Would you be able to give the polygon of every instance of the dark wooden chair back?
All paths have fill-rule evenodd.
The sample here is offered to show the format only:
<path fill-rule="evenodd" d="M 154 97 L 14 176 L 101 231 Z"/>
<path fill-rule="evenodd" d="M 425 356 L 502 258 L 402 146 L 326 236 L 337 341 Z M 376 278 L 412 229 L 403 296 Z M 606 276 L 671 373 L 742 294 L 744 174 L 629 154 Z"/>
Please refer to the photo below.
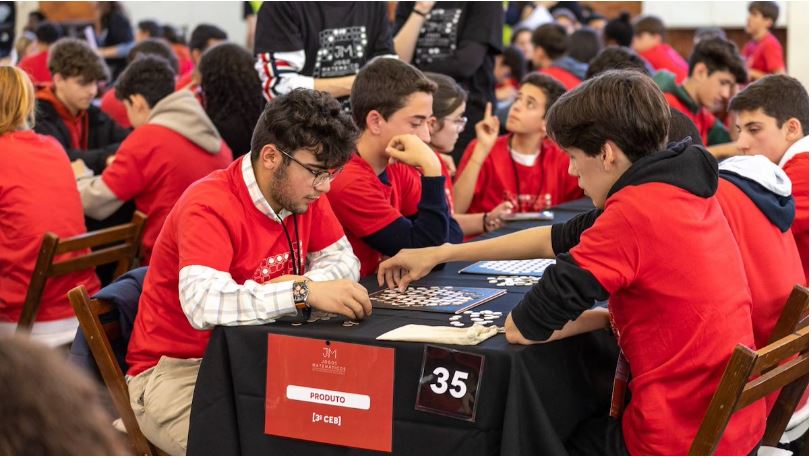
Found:
<path fill-rule="evenodd" d="M 133 266 L 140 245 L 146 217 L 142 212 L 136 211 L 130 223 L 90 232 L 62 240 L 56 235 L 50 232 L 45 234 L 24 303 L 22 312 L 17 328 L 18 332 L 29 332 L 36 318 L 47 279 L 107 264 L 117 263 L 114 279 L 129 271 Z M 104 246 L 104 248 L 54 263 L 56 255 Z"/>
<path fill-rule="evenodd" d="M 782 312 L 769 339 L 770 344 L 790 334 L 800 328 L 808 325 L 809 290 L 801 285 L 795 285 L 785 304 Z"/>
<path fill-rule="evenodd" d="M 127 436 L 133 452 L 137 455 L 155 455 L 159 454 L 158 450 L 147 440 L 140 429 L 130 403 L 128 388 L 121 368 L 113 351 L 111 343 L 122 338 L 119 320 L 106 320 L 103 325 L 100 317 L 110 314 L 114 311 L 114 306 L 107 302 L 89 298 L 86 288 L 82 285 L 69 291 L 68 298 L 74 310 L 103 380 L 112 398 L 113 404 L 127 431 Z"/>
<path fill-rule="evenodd" d="M 707 411 L 689 452 L 690 455 L 709 455 L 713 454 L 731 417 L 735 412 L 748 406 L 776 390 L 781 389 L 776 406 L 769 415 L 762 445 L 776 446 L 788 423 L 795 408 L 808 384 L 808 326 L 803 327 L 755 352 L 740 344 L 735 348 Z M 783 410 L 776 407 L 781 405 L 787 406 Z"/>

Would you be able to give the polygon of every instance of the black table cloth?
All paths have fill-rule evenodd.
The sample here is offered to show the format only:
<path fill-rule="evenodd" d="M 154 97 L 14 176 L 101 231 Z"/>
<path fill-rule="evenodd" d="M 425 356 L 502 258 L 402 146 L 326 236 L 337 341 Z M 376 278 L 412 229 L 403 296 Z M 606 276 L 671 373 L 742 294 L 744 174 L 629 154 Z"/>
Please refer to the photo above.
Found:
<path fill-rule="evenodd" d="M 608 411 L 617 347 L 609 331 L 600 331 L 548 344 L 528 346 L 510 345 L 501 333 L 476 346 L 446 346 L 486 356 L 479 393 L 476 420 L 471 422 L 415 410 L 418 383 L 425 344 L 376 341 L 378 335 L 407 324 L 448 325 L 448 314 L 376 309 L 370 318 L 353 327 L 344 327 L 342 318 L 294 326 L 288 323 L 238 327 L 219 327 L 214 330 L 201 366 L 192 404 L 188 449 L 190 455 L 311 455 L 376 454 L 371 451 L 266 435 L 264 431 L 264 410 L 267 361 L 267 337 L 270 333 L 391 347 L 396 348 L 392 445 L 394 454 L 471 455 L 496 454 L 566 454 L 564 444 L 577 425 L 585 419 Z M 457 274 L 458 270 L 470 263 L 450 263 L 415 284 L 420 285 L 493 287 L 484 276 Z M 501 327 L 508 313 L 519 301 L 529 287 L 507 287 L 509 293 L 477 307 L 505 313 L 497 323 Z M 578 201 L 555 209 L 555 221 L 564 221 L 589 208 L 589 203 Z M 535 222 L 515 222 L 495 233 L 506 233 L 539 224 Z M 374 278 L 367 278 L 362 282 L 371 292 L 379 289 Z"/>

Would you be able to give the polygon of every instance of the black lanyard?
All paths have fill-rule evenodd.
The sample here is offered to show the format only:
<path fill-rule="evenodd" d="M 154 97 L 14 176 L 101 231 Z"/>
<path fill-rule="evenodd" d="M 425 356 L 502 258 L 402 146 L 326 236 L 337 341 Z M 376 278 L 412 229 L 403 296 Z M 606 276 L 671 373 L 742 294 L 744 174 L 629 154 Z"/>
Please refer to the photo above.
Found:
<path fill-rule="evenodd" d="M 295 275 L 302 275 L 304 268 L 299 250 L 300 241 L 299 240 L 299 232 L 297 224 L 297 219 L 295 214 L 292 215 L 294 227 L 296 243 L 295 250 L 292 241 L 285 225 L 284 221 L 280 218 L 280 223 L 287 241 L 291 256 L 294 264 L 293 269 Z"/>
<path fill-rule="evenodd" d="M 516 186 L 516 204 L 519 212 L 526 211 L 534 211 L 535 205 L 541 196 L 541 191 L 543 187 L 543 176 L 541 177 L 541 181 L 535 199 L 528 208 L 523 208 L 520 199 L 520 181 L 519 174 L 515 159 L 512 156 L 513 149 L 512 146 L 513 136 L 511 135 L 508 142 L 508 146 L 510 158 L 510 162 L 513 170 Z M 543 151 L 543 141 L 542 138 L 539 147 L 539 154 L 535 161 L 540 161 Z"/>

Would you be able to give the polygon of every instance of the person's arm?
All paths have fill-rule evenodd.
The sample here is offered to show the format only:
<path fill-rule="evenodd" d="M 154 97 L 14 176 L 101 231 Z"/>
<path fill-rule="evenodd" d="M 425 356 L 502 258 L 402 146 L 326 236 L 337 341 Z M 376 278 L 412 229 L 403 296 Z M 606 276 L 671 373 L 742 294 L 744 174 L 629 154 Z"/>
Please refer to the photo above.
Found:
<path fill-rule="evenodd" d="M 426 16 L 434 6 L 435 2 L 431 1 L 421 1 L 415 3 L 412 9 L 406 13 L 398 10 L 398 17 L 407 13 L 407 18 L 398 31 L 394 38 L 394 44 L 395 50 L 400 59 L 408 63 L 412 61 L 420 30 L 425 22 Z M 405 3 L 399 6 L 410 6 Z"/>
<path fill-rule="evenodd" d="M 485 213 L 463 214 L 456 214 L 452 215 L 458 222 L 465 236 L 477 235 L 486 232 L 496 230 L 504 226 L 506 216 L 512 213 L 513 206 L 512 202 L 504 201 L 490 211 Z"/>
<path fill-rule="evenodd" d="M 255 65 L 262 83 L 263 93 L 267 100 L 289 92 L 297 88 L 313 89 L 327 92 L 336 97 L 342 97 L 350 94 L 355 75 L 330 78 L 316 78 L 300 74 L 306 61 L 304 49 L 295 51 L 264 53 L 257 55 Z"/>
<path fill-rule="evenodd" d="M 553 332 L 547 340 L 537 341 L 532 341 L 523 337 L 516 327 L 511 315 L 508 315 L 505 324 L 505 336 L 509 343 L 526 345 L 551 342 L 602 329 L 608 328 L 610 324 L 609 314 L 606 308 L 600 307 L 584 311 L 577 319 L 568 322 L 560 329 Z"/>
<path fill-rule="evenodd" d="M 471 153 L 465 156 L 460 166 L 454 186 L 454 202 L 457 212 L 462 213 L 467 212 L 473 199 L 477 183 L 484 161 L 489 154 L 498 137 L 499 127 L 499 121 L 497 117 L 492 115 L 492 106 L 488 101 L 483 119 L 476 124 L 476 142 Z"/>
<path fill-rule="evenodd" d="M 422 170 L 421 183 L 421 195 L 416 216 L 411 219 L 401 216 L 383 228 L 362 238 L 369 245 L 387 256 L 393 256 L 402 249 L 435 246 L 447 242 L 450 217 L 444 187 L 445 181 L 437 155 L 418 136 L 409 134 L 393 137 L 384 151 L 391 159 Z"/>
<path fill-rule="evenodd" d="M 574 217 L 567 222 L 548 226 L 536 227 L 489 239 L 456 245 L 446 244 L 441 246 L 414 250 L 404 250 L 381 264 L 378 270 L 378 282 L 381 286 L 385 283 L 389 288 L 399 288 L 404 291 L 409 283 L 425 276 L 438 264 L 457 261 L 506 260 L 521 259 L 552 258 L 557 254 L 566 252 L 579 243 L 581 234 L 594 224 L 601 211 L 594 210 Z"/>
<path fill-rule="evenodd" d="M 102 220 L 110 216 L 122 206 L 125 202 L 117 197 L 104 182 L 101 176 L 95 176 L 88 178 L 81 178 L 77 180 L 77 185 L 80 195 L 85 215 L 98 220 Z"/>

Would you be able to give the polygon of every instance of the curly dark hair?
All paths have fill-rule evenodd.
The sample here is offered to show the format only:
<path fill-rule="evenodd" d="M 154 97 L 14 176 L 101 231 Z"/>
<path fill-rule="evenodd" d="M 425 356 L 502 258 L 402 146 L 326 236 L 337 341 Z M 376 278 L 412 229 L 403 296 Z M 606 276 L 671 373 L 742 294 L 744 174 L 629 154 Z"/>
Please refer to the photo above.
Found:
<path fill-rule="evenodd" d="M 250 138 L 253 129 L 266 104 L 262 92 L 261 82 L 254 67 L 252 54 L 241 46 L 233 43 L 222 43 L 211 48 L 204 53 L 199 63 L 199 69 L 201 76 L 201 84 L 205 101 L 205 110 L 209 117 L 222 134 L 224 130 L 222 126 L 240 126 L 245 139 Z"/>
<path fill-rule="evenodd" d="M 734 76 L 738 84 L 745 84 L 748 80 L 746 66 L 739 54 L 737 46 L 732 42 L 723 38 L 717 37 L 701 40 L 695 47 L 689 59 L 689 73 L 691 76 L 697 63 L 704 63 L 708 70 L 708 75 L 718 71 L 728 71 Z"/>
<path fill-rule="evenodd" d="M 351 157 L 359 132 L 350 115 L 343 111 L 339 102 L 327 92 L 299 88 L 288 93 L 274 98 L 268 103 L 258 121 L 251 142 L 251 160 L 256 161 L 262 148 L 269 144 L 276 145 L 290 154 L 299 149 L 306 149 L 313 152 L 318 160 L 327 168 L 335 168 L 344 165 Z M 289 164 L 290 160 L 285 155 L 284 164 Z"/>
<path fill-rule="evenodd" d="M 159 56 L 150 54 L 145 54 L 138 57 L 125 68 L 115 85 L 115 95 L 117 99 L 124 100 L 133 95 L 139 94 L 145 98 L 150 107 L 153 107 L 163 98 L 174 92 L 175 88 L 175 75 L 167 61 Z"/>
<path fill-rule="evenodd" d="M 109 71 L 102 58 L 87 45 L 84 41 L 73 38 L 61 38 L 49 49 L 48 68 L 53 75 L 58 74 L 65 78 L 80 77 L 83 83 L 88 83 L 96 81 L 107 81 L 109 77 Z"/>

